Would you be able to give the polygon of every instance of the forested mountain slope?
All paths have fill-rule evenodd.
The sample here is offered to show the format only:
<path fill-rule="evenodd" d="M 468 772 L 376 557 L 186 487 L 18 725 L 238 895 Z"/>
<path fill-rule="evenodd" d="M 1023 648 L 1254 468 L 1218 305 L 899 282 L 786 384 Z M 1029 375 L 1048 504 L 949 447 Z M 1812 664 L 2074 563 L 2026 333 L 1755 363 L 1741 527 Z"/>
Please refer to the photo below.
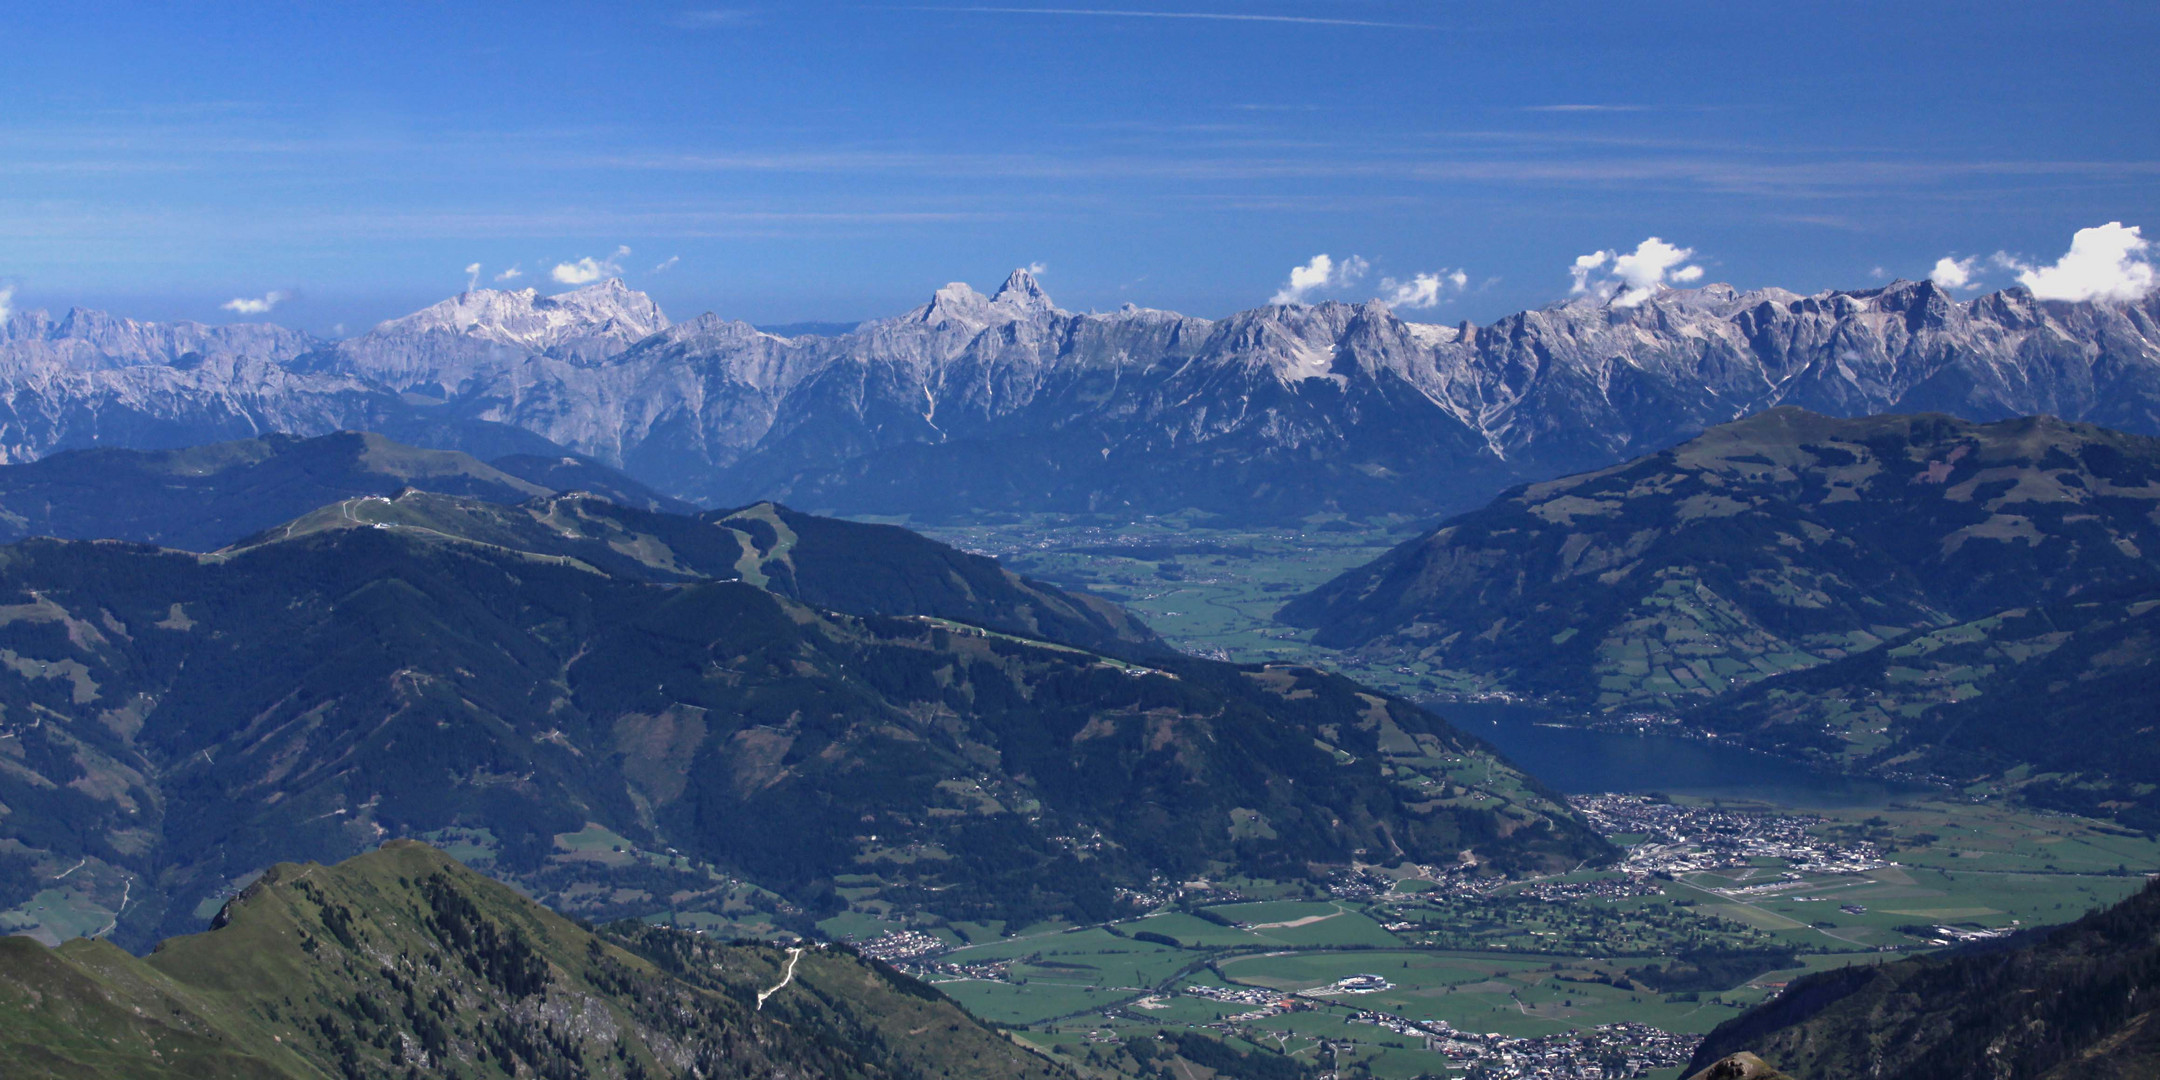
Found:
<path fill-rule="evenodd" d="M 1283 619 L 1316 628 L 1323 645 L 1407 650 L 1524 692 L 1584 705 L 1669 707 L 2012 607 L 2038 605 L 2160 578 L 2160 441 L 2047 418 L 1978 424 L 1930 415 L 1840 420 L 1782 408 L 1718 428 L 1680 447 L 1605 470 L 1524 487 L 1286 605 Z"/>
<path fill-rule="evenodd" d="M 968 918 L 1103 917 L 1119 908 L 1118 890 L 1163 877 L 1234 871 L 1297 878 L 1356 860 L 1455 863 L 1465 850 L 1493 871 L 1570 866 L 1609 850 L 1552 796 L 1501 766 L 1484 781 L 1491 751 L 1423 711 L 1313 670 L 1237 667 L 1149 651 L 1144 629 L 916 537 L 758 507 L 710 523 L 560 497 L 513 508 L 413 493 L 345 503 L 238 550 L 202 557 L 113 542 L 30 541 L 0 550 L 0 710 L 0 833 L 12 840 L 0 901 L 50 937 L 108 929 L 129 945 L 199 926 L 213 901 L 274 860 L 344 857 L 388 837 L 458 831 L 543 899 L 598 916 L 650 911 L 660 897 L 718 905 L 737 879 L 779 892 L 796 918 L 838 911 L 837 876 L 881 902 Z M 598 827 L 649 851 L 679 850 L 691 862 L 585 858 L 557 840 Z M 683 534 L 733 553 L 740 580 L 701 580 L 695 564 L 712 553 Z M 999 625 L 1104 644 L 1106 652 L 996 629 Z M 852 529 L 872 534 L 853 553 L 871 574 L 841 564 Z"/>
<path fill-rule="evenodd" d="M 1715 1029 L 1697 1051 L 1694 1066 L 1702 1067 L 1733 1051 L 1750 1051 L 1805 1080 L 1967 1080 L 1979 1076 L 2011 1080 L 2128 1080 L 2160 1074 L 2160 1017 L 2153 1005 L 2160 986 L 2160 885 L 2151 887 L 2116 906 L 2060 928 L 2029 932 L 2008 943 L 1990 943 L 1977 951 L 1819 973 L 1795 981 L 1777 998 Z"/>
<path fill-rule="evenodd" d="M 2147 750 L 2160 685 L 2151 616 L 2160 599 L 2160 441 L 2044 417 L 1980 424 L 1927 415 L 1840 420 L 1784 408 L 1717 428 L 1678 448 L 1606 470 L 1524 487 L 1286 605 L 1283 619 L 1318 628 L 1318 641 L 1387 656 L 1414 656 L 1492 686 L 1581 709 L 1662 714 L 1688 726 L 1837 765 L 2000 783 L 2054 806 L 2155 821 L 2160 765 Z"/>

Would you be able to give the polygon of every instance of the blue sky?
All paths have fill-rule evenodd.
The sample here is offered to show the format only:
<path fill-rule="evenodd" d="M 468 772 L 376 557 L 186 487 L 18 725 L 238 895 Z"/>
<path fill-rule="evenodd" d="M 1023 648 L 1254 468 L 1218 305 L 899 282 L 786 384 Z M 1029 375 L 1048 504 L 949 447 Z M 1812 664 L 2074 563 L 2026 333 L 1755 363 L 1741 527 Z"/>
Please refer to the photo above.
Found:
<path fill-rule="evenodd" d="M 1067 308 L 1109 308 L 1128 301 L 1213 316 L 1265 302 L 1317 253 L 1368 266 L 1363 278 L 1309 292 L 1360 298 L 1437 273 L 1443 300 L 1419 318 L 1484 320 L 1566 295 L 1575 257 L 1659 237 L 1690 250 L 1708 279 L 1809 290 L 1926 275 L 1937 258 L 2002 252 L 2053 261 L 2077 229 L 2116 220 L 2160 231 L 2160 95 L 2149 69 L 2160 4 L 1463 3 L 1008 0 L 992 4 L 0 4 L 8 54 L 0 73 L 0 271 L 18 307 L 99 306 L 142 317 L 230 320 L 226 300 L 284 294 L 266 318 L 329 333 L 404 312 L 506 271 L 552 292 L 552 268 L 583 258 L 612 264 L 679 318 L 704 310 L 767 322 L 896 314 L 950 279 L 991 287 L 1011 267 L 1040 262 L 1046 287 Z M 1980 263 L 1980 283 L 2005 284 L 2007 272 Z"/>

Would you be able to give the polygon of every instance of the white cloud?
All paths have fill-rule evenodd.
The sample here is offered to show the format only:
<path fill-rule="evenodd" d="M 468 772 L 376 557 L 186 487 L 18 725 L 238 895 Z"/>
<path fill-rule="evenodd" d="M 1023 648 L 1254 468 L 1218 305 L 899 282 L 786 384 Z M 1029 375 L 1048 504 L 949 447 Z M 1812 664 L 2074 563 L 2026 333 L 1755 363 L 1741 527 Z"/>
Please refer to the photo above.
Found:
<path fill-rule="evenodd" d="M 11 317 L 13 312 L 12 305 L 12 300 L 15 290 L 14 285 L 0 285 L 0 321 L 4 321 Z"/>
<path fill-rule="evenodd" d="M 1937 261 L 1929 275 L 1929 281 L 1944 289 L 1964 289 L 1981 287 L 1976 273 L 1980 260 L 1976 255 L 1960 260 L 1946 255 Z"/>
<path fill-rule="evenodd" d="M 2069 251 L 2051 266 L 2031 266 L 1998 252 L 1997 263 L 2018 270 L 2017 278 L 2037 299 L 2079 301 L 2138 299 L 2152 292 L 2160 280 L 2146 254 L 2152 243 L 2142 237 L 2140 227 L 2124 226 L 2118 221 L 2076 231 Z"/>
<path fill-rule="evenodd" d="M 1681 265 L 1694 254 L 1693 249 L 1677 247 L 1652 236 L 1642 242 L 1633 253 L 1616 256 L 1613 262 L 1614 272 L 1625 286 L 1614 300 L 1614 306 L 1629 307 L 1640 303 L 1655 293 L 1667 278 L 1682 283 L 1698 280 L 1703 274 L 1699 266 Z"/>
<path fill-rule="evenodd" d="M 1321 290 L 1346 287 L 1363 278 L 1369 268 L 1369 263 L 1354 254 L 1338 262 L 1323 252 L 1315 256 L 1304 265 L 1291 268 L 1287 283 L 1272 297 L 1271 303 L 1280 304 L 1302 303 L 1309 294 Z"/>
<path fill-rule="evenodd" d="M 476 288 L 482 266 L 478 261 L 468 265 L 465 269 L 468 279 L 467 292 L 471 291 Z"/>
<path fill-rule="evenodd" d="M 1026 269 L 1031 276 L 1039 276 L 1048 272 L 1049 269 L 1048 264 L 1040 261 L 1033 261 L 1028 264 Z"/>
<path fill-rule="evenodd" d="M 222 308 L 240 315 L 257 315 L 269 313 L 280 303 L 289 298 L 289 294 L 282 291 L 271 291 L 259 298 L 235 298 L 221 305 Z"/>
<path fill-rule="evenodd" d="M 620 259 L 632 253 L 627 245 L 619 246 L 613 254 L 604 260 L 589 256 L 570 262 L 558 263 L 550 274 L 556 282 L 568 285 L 584 285 L 621 273 Z"/>
<path fill-rule="evenodd" d="M 522 270 L 518 266 L 515 265 L 494 276 L 494 280 L 498 282 L 506 282 L 511 281 L 523 276 Z"/>
<path fill-rule="evenodd" d="M 1686 262 L 1694 255 L 1694 249 L 1675 246 L 1653 235 L 1641 242 L 1633 252 L 1621 253 L 1616 250 L 1603 250 L 1575 258 L 1569 272 L 1573 280 L 1571 295 L 1591 293 L 1619 308 L 1636 306 L 1649 298 L 1668 283 L 1685 284 L 1700 280 L 1704 275 L 1703 267 Z M 1609 265 L 1612 273 L 1596 280 L 1592 276 Z"/>
<path fill-rule="evenodd" d="M 671 256 L 667 259 L 653 267 L 649 272 L 655 274 L 663 273 L 671 269 L 679 263 L 680 259 L 679 255 L 677 256 Z"/>
<path fill-rule="evenodd" d="M 1588 292 L 1590 288 L 1589 279 L 1590 274 L 1606 265 L 1614 255 L 1611 251 L 1601 250 L 1594 253 L 1577 257 L 1571 266 L 1570 273 L 1573 280 L 1571 294 L 1579 295 Z"/>
<path fill-rule="evenodd" d="M 1461 292 L 1467 287 L 1468 279 L 1465 270 L 1457 270 L 1415 274 L 1409 281 L 1401 281 L 1391 278 L 1383 278 L 1380 284 L 1383 291 L 1382 300 L 1395 308 L 1431 308 L 1440 303 L 1448 291 Z"/>

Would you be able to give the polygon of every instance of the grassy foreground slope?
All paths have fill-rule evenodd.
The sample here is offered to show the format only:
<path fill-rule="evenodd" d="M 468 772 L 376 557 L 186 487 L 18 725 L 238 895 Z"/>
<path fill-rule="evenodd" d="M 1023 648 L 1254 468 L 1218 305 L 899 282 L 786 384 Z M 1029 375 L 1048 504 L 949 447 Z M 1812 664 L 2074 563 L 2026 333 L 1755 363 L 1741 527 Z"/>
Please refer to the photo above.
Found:
<path fill-rule="evenodd" d="M 1698 1049 L 1697 1068 L 1736 1051 L 1749 1050 L 1797 1076 L 1818 1080 L 1896 1077 L 1902 1080 L 1962 1080 L 1982 1076 L 2021 1080 L 2123 1080 L 2160 1074 L 2160 892 L 2158 884 L 2119 904 L 2053 930 L 2034 931 L 1977 952 L 1829 971 L 1795 981 L 1777 998 L 1717 1028 Z"/>
<path fill-rule="evenodd" d="M 676 1077 L 1046 1078 L 1070 1074 L 986 1029 L 933 990 L 843 952 L 711 943 L 679 932 L 631 926 L 588 931 L 423 844 L 398 841 L 335 866 L 279 864 L 227 906 L 210 932 L 170 940 L 143 960 L 103 942 L 75 941 L 54 950 L 22 937 L 0 938 L 0 1073 L 13 1078 L 129 1078 Z"/>

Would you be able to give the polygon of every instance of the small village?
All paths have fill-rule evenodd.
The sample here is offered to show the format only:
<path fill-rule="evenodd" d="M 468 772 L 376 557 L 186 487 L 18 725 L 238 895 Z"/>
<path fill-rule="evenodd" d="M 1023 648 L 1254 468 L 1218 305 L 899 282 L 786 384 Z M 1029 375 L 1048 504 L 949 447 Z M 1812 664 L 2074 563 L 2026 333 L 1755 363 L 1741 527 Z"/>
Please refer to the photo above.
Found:
<path fill-rule="evenodd" d="M 1456 1033 L 1436 1039 L 1433 1047 L 1463 1066 L 1466 1080 L 1611 1080 L 1644 1076 L 1655 1070 L 1686 1066 L 1701 1041 L 1701 1036 L 1671 1033 L 1640 1023 L 1618 1023 L 1566 1034 L 1531 1038 Z"/>
<path fill-rule="evenodd" d="M 1751 859 L 1784 859 L 1794 872 L 1832 874 L 1860 873 L 1889 865 L 1879 848 L 1869 841 L 1834 841 L 1813 833 L 1823 819 L 1810 815 L 1751 813 L 1715 807 L 1679 805 L 1644 795 L 1602 794 L 1573 797 L 1569 801 L 1602 835 L 1639 837 L 1619 868 L 1627 873 L 1669 875 L 1752 866 Z"/>
<path fill-rule="evenodd" d="M 1565 1034 L 1530 1038 L 1459 1031 L 1443 1020 L 1421 1021 L 1377 1010 L 1359 1010 L 1346 1017 L 1345 1024 L 1364 1024 L 1421 1041 L 1424 1049 L 1443 1054 L 1471 1080 L 1621 1080 L 1687 1064 L 1700 1041 L 1699 1035 L 1674 1034 L 1639 1023 L 1612 1024 Z M 1284 1012 L 1311 1008 L 1310 1000 L 1377 992 L 1392 988 L 1387 979 L 1376 975 L 1360 974 L 1293 994 L 1267 989 L 1190 984 L 1181 989 L 1184 994 L 1221 1003 L 1253 1006 L 1252 1011 L 1230 1016 L 1210 1026 L 1225 1034 L 1243 1034 L 1243 1026 Z"/>

